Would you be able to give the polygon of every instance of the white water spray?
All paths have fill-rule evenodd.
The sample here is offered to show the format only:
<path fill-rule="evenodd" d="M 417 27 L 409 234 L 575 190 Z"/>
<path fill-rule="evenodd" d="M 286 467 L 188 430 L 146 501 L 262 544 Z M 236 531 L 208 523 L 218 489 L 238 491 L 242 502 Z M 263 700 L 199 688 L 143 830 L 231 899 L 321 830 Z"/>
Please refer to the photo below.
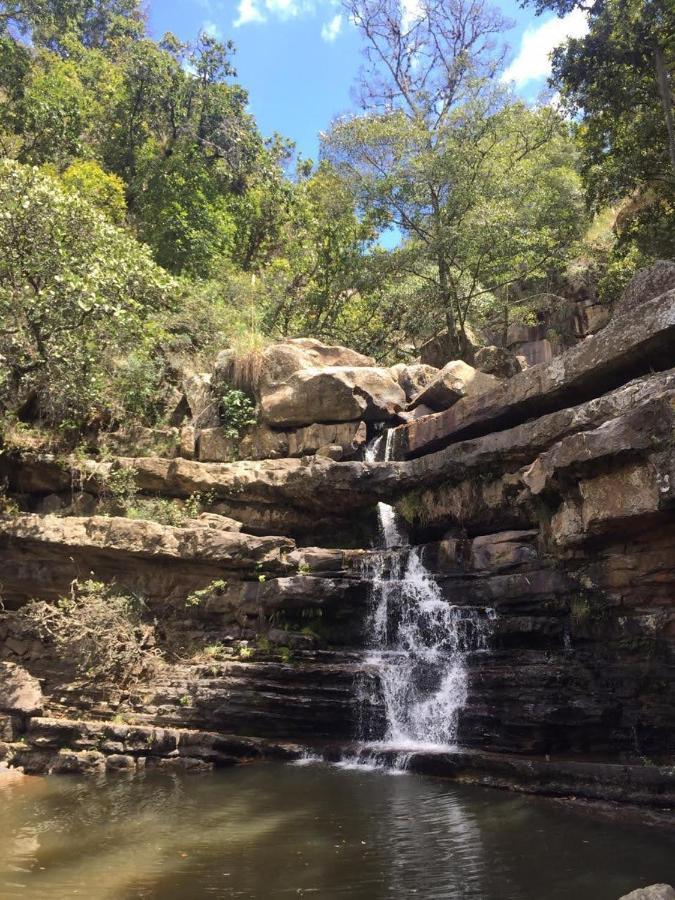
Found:
<path fill-rule="evenodd" d="M 438 585 L 424 565 L 417 549 L 406 549 L 407 543 L 398 526 L 395 509 L 381 502 L 378 506 L 379 531 L 383 549 L 368 562 L 368 572 L 372 586 L 372 606 L 368 624 L 372 650 L 367 661 L 375 672 L 377 684 L 363 697 L 366 707 L 380 700 L 383 704 L 386 722 L 385 748 L 409 750 L 455 745 L 459 715 L 466 702 L 468 690 L 467 653 L 487 649 L 487 623 L 491 612 L 452 605 L 445 600 Z M 368 449 L 366 460 L 375 461 L 383 437 L 379 437 Z M 386 432 L 384 459 L 390 459 L 392 432 Z"/>

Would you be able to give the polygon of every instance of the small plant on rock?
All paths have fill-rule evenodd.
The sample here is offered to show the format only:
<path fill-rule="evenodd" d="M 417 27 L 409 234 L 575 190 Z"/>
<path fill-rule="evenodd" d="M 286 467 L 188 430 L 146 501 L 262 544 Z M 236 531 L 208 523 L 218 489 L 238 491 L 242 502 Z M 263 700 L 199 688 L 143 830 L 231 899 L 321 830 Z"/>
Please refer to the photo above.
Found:
<path fill-rule="evenodd" d="M 226 436 L 235 439 L 239 438 L 246 428 L 256 423 L 256 415 L 255 404 L 247 394 L 240 390 L 234 389 L 226 389 L 221 397 L 220 410 L 221 418 Z"/>

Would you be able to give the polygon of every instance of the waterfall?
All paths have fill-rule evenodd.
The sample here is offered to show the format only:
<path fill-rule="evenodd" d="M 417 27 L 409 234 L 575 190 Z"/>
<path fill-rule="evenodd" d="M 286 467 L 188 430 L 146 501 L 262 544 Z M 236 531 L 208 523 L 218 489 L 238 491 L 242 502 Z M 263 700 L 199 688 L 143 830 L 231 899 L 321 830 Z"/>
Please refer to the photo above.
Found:
<path fill-rule="evenodd" d="M 363 695 L 365 717 L 376 702 L 383 703 L 386 723 L 385 747 L 404 750 L 455 745 L 459 715 L 467 700 L 468 679 L 466 654 L 487 649 L 489 611 L 453 605 L 444 598 L 440 588 L 424 564 L 419 549 L 408 547 L 392 506 L 381 502 L 378 506 L 380 549 L 366 563 L 371 584 L 371 606 L 368 622 L 370 650 L 367 661 L 375 677 Z M 391 431 L 380 437 L 368 447 L 366 460 L 376 460 L 383 439 L 385 443 L 384 459 L 389 459 L 391 452 Z"/>

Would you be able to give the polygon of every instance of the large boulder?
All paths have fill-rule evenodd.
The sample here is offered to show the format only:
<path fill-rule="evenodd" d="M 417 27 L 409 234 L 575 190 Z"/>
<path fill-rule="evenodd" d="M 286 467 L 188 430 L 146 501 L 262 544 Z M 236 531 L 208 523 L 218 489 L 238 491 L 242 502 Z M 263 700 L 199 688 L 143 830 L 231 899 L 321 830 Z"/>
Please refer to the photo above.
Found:
<path fill-rule="evenodd" d="M 218 383 L 228 384 L 243 390 L 259 399 L 262 393 L 284 382 L 294 373 L 304 369 L 339 366 L 356 367 L 373 367 L 375 363 L 373 359 L 344 347 L 327 345 L 315 339 L 301 338 L 283 340 L 269 345 L 257 354 L 241 357 L 230 350 L 222 351 L 216 360 L 215 379 Z"/>
<path fill-rule="evenodd" d="M 391 418 L 406 405 L 405 393 L 388 369 L 371 366 L 354 367 L 332 366 L 333 367 L 303 369 L 292 374 L 285 381 L 270 388 L 261 387 L 261 412 L 264 422 L 271 426 L 288 428 L 323 423 L 355 421 L 383 421 Z"/>
<path fill-rule="evenodd" d="M 615 308 L 616 314 L 621 314 L 635 309 L 655 298 L 675 288 L 675 262 L 666 260 L 658 260 L 652 265 L 640 271 L 632 278 Z"/>
<path fill-rule="evenodd" d="M 211 374 L 192 374 L 183 379 L 183 388 L 190 414 L 192 425 L 197 428 L 207 428 L 217 426 L 219 422 L 219 404 L 214 390 L 213 392 Z"/>
<path fill-rule="evenodd" d="M 42 692 L 39 682 L 23 668 L 10 662 L 2 662 L 0 666 L 0 712 L 27 715 L 39 715 L 42 711 L 44 703 Z"/>
<path fill-rule="evenodd" d="M 457 356 L 459 335 L 455 341 L 450 338 L 448 330 L 446 329 L 422 344 L 420 351 L 420 362 L 440 369 L 447 363 Z M 476 348 L 480 345 L 481 341 L 469 326 L 465 324 L 463 341 L 467 358 L 472 359 Z"/>
<path fill-rule="evenodd" d="M 499 380 L 493 376 L 479 371 L 461 360 L 455 360 L 444 366 L 430 383 L 414 397 L 411 403 L 411 409 L 423 405 L 435 411 L 441 411 L 447 409 L 463 397 L 475 397 L 480 396 L 499 384 Z"/>
<path fill-rule="evenodd" d="M 494 345 L 489 345 L 476 351 L 474 360 L 476 369 L 484 373 L 500 378 L 509 378 L 519 373 L 524 368 L 518 356 L 507 348 Z"/>
<path fill-rule="evenodd" d="M 410 401 L 415 397 L 435 379 L 439 371 L 436 367 L 421 363 L 408 365 L 399 364 L 391 368 L 392 373 L 404 391 L 408 401 Z"/>

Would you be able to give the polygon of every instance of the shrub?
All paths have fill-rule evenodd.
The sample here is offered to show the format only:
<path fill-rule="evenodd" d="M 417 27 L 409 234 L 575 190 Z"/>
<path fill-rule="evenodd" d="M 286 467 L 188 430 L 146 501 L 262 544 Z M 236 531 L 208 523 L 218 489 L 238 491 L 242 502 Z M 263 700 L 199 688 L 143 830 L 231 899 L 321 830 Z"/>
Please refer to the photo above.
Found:
<path fill-rule="evenodd" d="M 228 389 L 221 395 L 220 412 L 226 437 L 237 439 L 246 428 L 256 423 L 256 415 L 255 404 L 243 391 L 236 389 Z"/>
<path fill-rule="evenodd" d="M 76 192 L 67 192 L 58 180 L 36 169 L 6 160 L 0 163 L 0 354 L 4 362 L 0 378 L 0 402 L 10 407 L 21 397 L 34 396 L 40 419 L 65 431 L 105 419 L 105 393 L 115 361 L 137 345 L 148 317 L 175 305 L 176 285 L 152 260 L 148 251 Z"/>
<path fill-rule="evenodd" d="M 60 658 L 71 660 L 77 671 L 92 681 L 102 679 L 123 685 L 151 674 L 159 663 L 161 655 L 155 644 L 155 625 L 144 620 L 145 608 L 141 600 L 123 593 L 114 586 L 88 580 L 83 582 L 73 581 L 69 596 L 60 598 L 54 605 L 36 600 L 25 606 L 19 615 L 40 638 L 53 644 Z"/>

